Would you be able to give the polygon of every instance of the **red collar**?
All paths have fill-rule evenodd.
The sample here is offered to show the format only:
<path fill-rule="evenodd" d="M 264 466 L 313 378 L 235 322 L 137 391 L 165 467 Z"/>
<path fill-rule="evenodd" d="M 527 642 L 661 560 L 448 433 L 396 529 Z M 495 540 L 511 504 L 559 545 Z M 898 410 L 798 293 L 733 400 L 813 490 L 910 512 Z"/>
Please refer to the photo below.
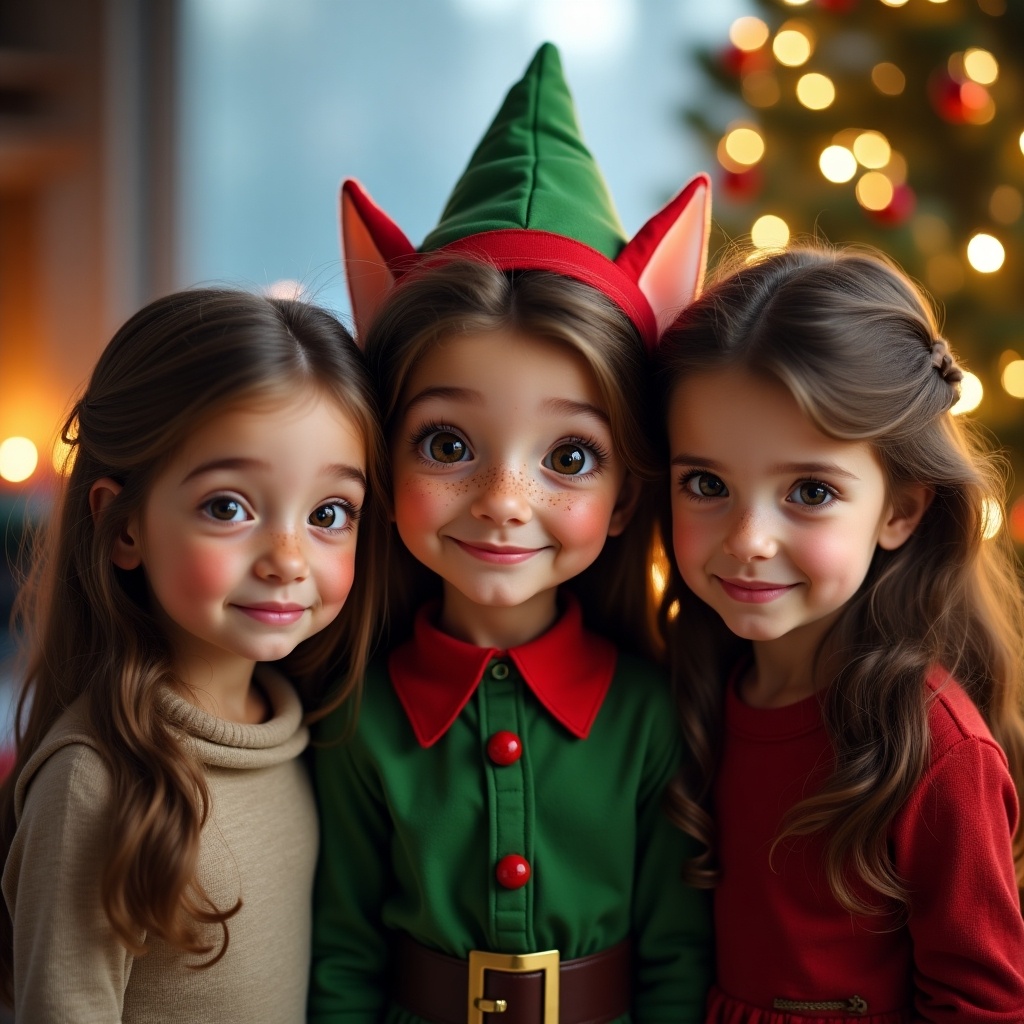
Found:
<path fill-rule="evenodd" d="M 422 607 L 415 617 L 413 637 L 390 653 L 388 663 L 391 680 L 422 748 L 430 747 L 444 735 L 474 693 L 491 658 L 508 655 L 532 691 L 552 716 L 578 738 L 586 738 L 603 702 L 615 670 L 617 651 L 613 644 L 603 638 L 584 631 L 579 604 L 569 596 L 565 612 L 547 632 L 531 642 L 506 650 L 476 647 L 440 631 L 430 619 L 437 606 Z"/>

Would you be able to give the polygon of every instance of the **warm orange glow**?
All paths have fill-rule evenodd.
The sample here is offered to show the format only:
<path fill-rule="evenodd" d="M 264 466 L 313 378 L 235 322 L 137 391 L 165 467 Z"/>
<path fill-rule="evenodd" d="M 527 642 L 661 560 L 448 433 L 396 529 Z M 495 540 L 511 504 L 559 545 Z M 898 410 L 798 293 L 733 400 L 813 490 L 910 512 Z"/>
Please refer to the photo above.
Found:
<path fill-rule="evenodd" d="M 905 75 L 897 65 L 887 62 L 882 62 L 873 67 L 871 74 L 872 81 L 878 91 L 885 95 L 894 96 L 900 95 L 904 91 L 906 83 Z"/>
<path fill-rule="evenodd" d="M 754 51 L 761 48 L 767 41 L 770 33 L 767 24 L 762 20 L 754 16 L 744 16 L 735 20 L 729 28 L 729 38 L 733 45 L 743 51 Z"/>
<path fill-rule="evenodd" d="M 38 450 L 31 440 L 25 437 L 16 436 L 7 438 L 0 445 L 0 478 L 12 483 L 18 483 L 28 479 L 34 472 L 38 463 Z"/>
<path fill-rule="evenodd" d="M 799 79 L 796 88 L 797 98 L 802 105 L 812 110 L 819 110 L 824 109 L 831 105 L 835 98 L 835 87 L 831 79 L 820 73 L 813 72 L 804 75 Z"/>

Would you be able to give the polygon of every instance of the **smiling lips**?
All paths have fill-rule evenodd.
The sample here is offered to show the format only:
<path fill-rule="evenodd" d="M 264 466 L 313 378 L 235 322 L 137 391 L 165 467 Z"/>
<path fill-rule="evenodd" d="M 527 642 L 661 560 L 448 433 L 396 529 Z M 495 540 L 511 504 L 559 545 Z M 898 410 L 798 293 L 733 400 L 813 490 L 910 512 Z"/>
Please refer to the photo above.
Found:
<path fill-rule="evenodd" d="M 746 603 L 758 604 L 771 602 L 794 588 L 797 584 L 778 584 L 760 581 L 735 579 L 731 580 L 720 577 L 716 577 L 726 595 L 735 600 Z"/>
<path fill-rule="evenodd" d="M 542 548 L 522 548 L 496 545 L 485 543 L 470 543 L 453 538 L 454 542 L 459 548 L 478 560 L 497 565 L 514 565 L 525 561 L 537 554 Z"/>
<path fill-rule="evenodd" d="M 305 606 L 296 604 L 267 602 L 248 605 L 234 605 L 240 612 L 258 621 L 268 625 L 290 625 L 298 621 L 306 610 Z"/>

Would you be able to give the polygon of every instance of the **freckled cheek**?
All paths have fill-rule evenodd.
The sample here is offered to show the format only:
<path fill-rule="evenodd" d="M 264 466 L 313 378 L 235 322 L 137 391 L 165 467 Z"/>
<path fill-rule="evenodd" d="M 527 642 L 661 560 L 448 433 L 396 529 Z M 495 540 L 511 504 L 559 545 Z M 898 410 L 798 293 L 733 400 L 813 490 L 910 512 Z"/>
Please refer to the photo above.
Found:
<path fill-rule="evenodd" d="M 818 581 L 820 591 L 829 590 L 846 597 L 851 596 L 856 591 L 866 574 L 873 549 L 864 541 L 859 541 L 848 533 L 824 532 L 804 538 L 797 549 L 791 549 L 791 558 L 812 582 Z"/>
<path fill-rule="evenodd" d="M 703 568 L 716 549 L 715 536 L 709 526 L 686 516 L 674 514 L 672 536 L 674 557 L 680 571 L 686 580 L 690 573 Z"/>
<path fill-rule="evenodd" d="M 564 543 L 580 549 L 602 548 L 607 538 L 614 502 L 610 500 L 598 500 L 572 495 L 551 499 L 549 504 L 558 516 L 559 530 L 564 539 Z"/>
<path fill-rule="evenodd" d="M 395 520 L 400 532 L 404 535 L 408 532 L 417 533 L 432 532 L 450 516 L 460 496 L 460 487 L 464 495 L 468 486 L 438 481 L 421 480 L 395 481 L 394 510 Z"/>

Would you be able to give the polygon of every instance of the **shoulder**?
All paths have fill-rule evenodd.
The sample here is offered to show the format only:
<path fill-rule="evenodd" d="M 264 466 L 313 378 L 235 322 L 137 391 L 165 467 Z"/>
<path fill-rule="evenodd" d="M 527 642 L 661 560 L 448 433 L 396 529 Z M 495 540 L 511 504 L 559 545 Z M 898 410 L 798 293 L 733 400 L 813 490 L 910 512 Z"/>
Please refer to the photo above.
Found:
<path fill-rule="evenodd" d="M 928 710 L 928 723 L 931 740 L 931 762 L 934 766 L 962 745 L 988 750 L 1005 764 L 1005 756 L 994 739 L 979 709 L 961 686 L 945 670 L 937 669 L 931 672 L 926 681 L 926 687 L 931 697 Z"/>
<path fill-rule="evenodd" d="M 357 699 L 349 699 L 332 711 L 313 727 L 313 748 L 333 747 L 344 741 L 353 739 L 356 734 L 379 728 L 400 713 L 401 709 L 391 683 L 386 654 L 375 657 L 368 666 L 361 694 Z"/>
<path fill-rule="evenodd" d="M 15 789 L 15 814 L 18 821 L 35 809 L 43 810 L 51 818 L 60 810 L 70 814 L 77 808 L 88 816 L 103 811 L 109 798 L 111 789 L 110 774 L 89 730 L 84 703 L 79 701 L 66 711 L 53 725 L 18 777 Z"/>

